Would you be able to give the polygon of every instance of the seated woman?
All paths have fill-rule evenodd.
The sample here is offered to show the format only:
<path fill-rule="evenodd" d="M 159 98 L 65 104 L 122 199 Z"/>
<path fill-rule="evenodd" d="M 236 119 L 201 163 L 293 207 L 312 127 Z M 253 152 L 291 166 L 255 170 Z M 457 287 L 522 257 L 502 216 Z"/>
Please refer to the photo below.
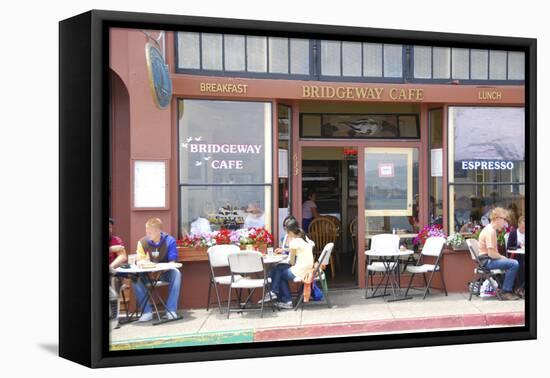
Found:
<path fill-rule="evenodd" d="M 288 281 L 299 277 L 303 279 L 313 266 L 314 261 L 313 254 L 313 249 L 314 243 L 307 239 L 304 232 L 295 220 L 292 220 L 287 223 L 286 228 L 289 244 L 290 254 L 288 264 L 280 264 L 274 267 L 270 274 L 272 279 L 271 286 L 271 297 L 269 292 L 263 299 L 266 303 L 269 299 L 279 298 L 278 307 L 288 309 L 292 308 L 292 299 L 290 293 Z"/>
<path fill-rule="evenodd" d="M 505 271 L 505 277 L 502 290 L 499 288 L 497 293 L 502 300 L 515 300 L 519 298 L 512 293 L 514 283 L 519 266 L 518 261 L 504 257 L 498 252 L 497 239 L 497 231 L 502 230 L 505 224 L 508 213 L 504 208 L 496 207 L 489 214 L 491 222 L 484 227 L 479 236 L 479 258 L 484 267 L 488 269 L 501 269 Z"/>

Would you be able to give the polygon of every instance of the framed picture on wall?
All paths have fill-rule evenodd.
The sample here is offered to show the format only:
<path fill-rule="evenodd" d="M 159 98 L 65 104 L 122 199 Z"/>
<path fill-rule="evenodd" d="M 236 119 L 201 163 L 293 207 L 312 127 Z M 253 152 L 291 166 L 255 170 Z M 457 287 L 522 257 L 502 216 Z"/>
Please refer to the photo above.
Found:
<path fill-rule="evenodd" d="M 60 350 L 60 356 L 90 367 L 101 367 L 257 357 L 536 339 L 536 43 L 535 39 L 181 16 L 94 10 L 60 22 Z"/>

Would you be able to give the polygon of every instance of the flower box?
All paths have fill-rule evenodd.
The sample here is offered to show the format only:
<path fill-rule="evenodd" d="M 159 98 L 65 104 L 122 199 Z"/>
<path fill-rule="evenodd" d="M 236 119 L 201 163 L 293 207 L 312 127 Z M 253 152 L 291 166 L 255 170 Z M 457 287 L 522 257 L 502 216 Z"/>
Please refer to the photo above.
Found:
<path fill-rule="evenodd" d="M 177 247 L 178 253 L 178 262 L 191 262 L 204 261 L 208 261 L 208 257 L 207 253 L 208 247 L 197 247 L 193 248 L 185 247 Z"/>

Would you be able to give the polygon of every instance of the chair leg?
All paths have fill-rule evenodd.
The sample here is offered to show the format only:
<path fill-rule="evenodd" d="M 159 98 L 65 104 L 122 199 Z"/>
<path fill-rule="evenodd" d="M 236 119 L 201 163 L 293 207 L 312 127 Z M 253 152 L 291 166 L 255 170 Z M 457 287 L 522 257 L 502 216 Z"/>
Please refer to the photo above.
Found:
<path fill-rule="evenodd" d="M 421 274 L 423 275 L 423 277 L 426 287 L 429 293 L 429 286 L 426 278 L 425 273 Z"/>
<path fill-rule="evenodd" d="M 329 296 L 328 290 L 328 286 L 325 278 L 324 282 L 325 280 L 324 284 L 322 284 L 325 297 L 327 305 L 329 309 L 332 307 Z"/>
<path fill-rule="evenodd" d="M 352 265 L 352 269 L 351 274 L 353 275 L 355 272 L 355 268 L 357 260 L 357 256 L 355 253 L 354 256 Z"/>
<path fill-rule="evenodd" d="M 479 281 L 478 274 L 475 274 L 474 277 L 473 281 L 472 279 L 472 284 L 470 288 L 469 302 L 470 301 L 471 301 L 473 295 L 473 291 L 475 284 Z"/>
<path fill-rule="evenodd" d="M 206 310 L 208 313 L 209 309 L 211 293 L 212 284 L 212 280 L 210 279 L 209 285 L 207 299 L 207 303 Z"/>
<path fill-rule="evenodd" d="M 261 308 L 260 312 L 261 310 L 261 318 L 263 318 L 263 314 L 264 302 L 263 298 L 265 298 L 265 283 L 264 286 L 262 288 L 262 295 Z"/>
<path fill-rule="evenodd" d="M 227 319 L 229 319 L 230 313 L 231 296 L 231 290 L 232 288 L 230 284 L 229 289 L 228 300 L 228 304 Z"/>
<path fill-rule="evenodd" d="M 301 284 L 299 290 L 298 288 L 298 292 L 300 292 L 300 296 L 298 298 L 295 307 L 294 305 L 294 309 L 296 312 L 302 303 L 304 299 L 303 289 L 305 285 Z"/>
<path fill-rule="evenodd" d="M 407 288 L 405 294 L 405 296 L 407 296 L 409 291 L 412 284 L 413 279 L 415 275 L 415 273 L 411 273 L 411 274 Z"/>
<path fill-rule="evenodd" d="M 432 271 L 432 273 L 427 284 L 426 289 L 424 293 L 423 299 L 425 299 L 426 296 L 428 292 L 432 281 L 435 274 L 435 271 Z"/>
<path fill-rule="evenodd" d="M 441 276 L 441 279 L 444 291 L 446 296 L 448 296 L 448 294 L 444 278 L 443 272 L 439 268 L 439 272 Z"/>

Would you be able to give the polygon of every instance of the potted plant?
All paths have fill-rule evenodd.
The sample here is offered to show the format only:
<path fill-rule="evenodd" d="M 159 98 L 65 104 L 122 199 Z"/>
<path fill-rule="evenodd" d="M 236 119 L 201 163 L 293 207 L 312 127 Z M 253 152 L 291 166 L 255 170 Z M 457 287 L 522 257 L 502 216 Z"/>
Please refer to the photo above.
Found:
<path fill-rule="evenodd" d="M 459 233 L 455 233 L 446 238 L 447 244 L 452 247 L 453 250 L 463 250 L 467 249 L 467 247 L 464 236 Z"/>
<path fill-rule="evenodd" d="M 437 224 L 430 224 L 432 225 L 427 225 L 422 228 L 419 232 L 417 236 L 413 239 L 413 243 L 415 251 L 418 252 L 422 247 L 426 241 L 430 237 L 446 237 L 445 233 L 441 225 Z"/>

